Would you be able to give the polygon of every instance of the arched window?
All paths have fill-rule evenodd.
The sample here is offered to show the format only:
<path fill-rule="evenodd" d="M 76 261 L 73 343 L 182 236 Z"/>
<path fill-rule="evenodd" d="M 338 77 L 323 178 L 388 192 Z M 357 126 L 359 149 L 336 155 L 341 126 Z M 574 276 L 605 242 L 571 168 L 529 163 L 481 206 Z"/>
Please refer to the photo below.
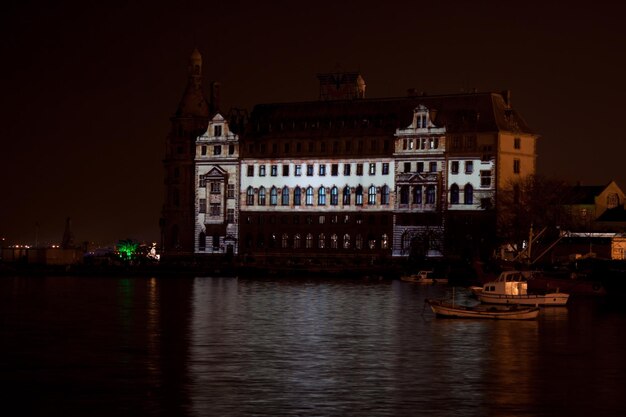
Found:
<path fill-rule="evenodd" d="M 313 205 L 313 194 L 314 192 L 312 187 L 310 185 L 306 190 L 306 205 Z"/>
<path fill-rule="evenodd" d="M 413 201 L 412 199 L 413 204 L 422 204 L 422 186 L 420 185 L 418 185 L 413 187 Z"/>
<path fill-rule="evenodd" d="M 435 191 L 436 193 L 435 186 L 433 185 L 428 185 L 426 188 L 426 204 L 434 204 L 435 202 Z"/>
<path fill-rule="evenodd" d="M 338 237 L 336 234 L 332 234 L 331 237 L 331 249 L 337 249 L 338 247 Z"/>
<path fill-rule="evenodd" d="M 273 185 L 270 191 L 270 205 L 274 206 L 277 205 L 278 199 L 277 192 L 277 188 L 274 186 Z"/>
<path fill-rule="evenodd" d="M 201 232 L 199 235 L 198 243 L 199 249 L 200 251 L 204 251 L 206 247 L 206 236 L 205 232 Z"/>
<path fill-rule="evenodd" d="M 294 205 L 296 206 L 300 206 L 301 204 L 301 194 L 302 192 L 300 187 L 298 185 L 294 190 Z"/>
<path fill-rule="evenodd" d="M 450 189 L 450 204 L 459 204 L 459 188 L 457 184 L 456 183 L 452 185 Z"/>
<path fill-rule="evenodd" d="M 384 205 L 388 205 L 389 203 L 389 187 L 386 185 L 384 185 L 381 189 L 381 204 Z"/>
<path fill-rule="evenodd" d="M 318 189 L 318 205 L 325 205 L 326 203 L 326 193 L 325 188 L 326 187 L 322 186 Z"/>
<path fill-rule="evenodd" d="M 258 205 L 263 206 L 266 204 L 266 191 L 264 187 L 260 187 L 259 189 L 258 200 Z"/>
<path fill-rule="evenodd" d="M 294 237 L 294 242 L 293 247 L 294 249 L 298 249 L 300 248 L 301 240 L 300 234 L 296 234 Z"/>
<path fill-rule="evenodd" d="M 290 205 L 289 204 L 289 188 L 286 186 L 285 185 L 282 189 L 281 198 L 281 205 L 286 206 Z"/>
<path fill-rule="evenodd" d="M 361 234 L 357 234 L 355 240 L 355 248 L 359 250 L 362 249 L 363 242 L 363 238 Z"/>
<path fill-rule="evenodd" d="M 360 184 L 356 189 L 355 193 L 356 195 L 355 200 L 355 204 L 358 205 L 363 205 L 363 188 Z"/>
<path fill-rule="evenodd" d="M 409 202 L 409 187 L 406 185 L 404 185 L 400 187 L 400 204 L 408 204 Z"/>
<path fill-rule="evenodd" d="M 324 249 L 325 247 L 325 235 L 322 233 L 321 233 L 318 238 L 318 248 L 320 249 Z"/>
<path fill-rule="evenodd" d="M 473 204 L 473 189 L 472 185 L 468 183 L 464 188 L 464 204 L 469 205 Z"/>
<path fill-rule="evenodd" d="M 288 236 L 285 232 L 282 236 L 282 248 L 287 248 L 288 246 Z"/>
<path fill-rule="evenodd" d="M 387 234 L 383 234 L 381 240 L 381 249 L 388 249 L 389 245 L 389 241 L 388 236 Z"/>
<path fill-rule="evenodd" d="M 330 200 L 330 204 L 333 205 L 338 205 L 338 188 L 335 186 L 334 185 L 331 189 L 331 191 L 330 196 L 331 194 Z"/>
<path fill-rule="evenodd" d="M 313 237 L 311 233 L 309 233 L 306 235 L 306 239 L 305 244 L 307 249 L 308 249 L 312 248 L 313 244 Z"/>
<path fill-rule="evenodd" d="M 250 186 L 247 188 L 246 195 L 246 203 L 249 207 L 250 206 L 254 205 L 254 190 L 252 186 Z"/>
<path fill-rule="evenodd" d="M 345 186 L 343 190 L 343 205 L 350 205 L 351 203 L 351 197 L 350 188 L 349 186 Z"/>
<path fill-rule="evenodd" d="M 350 247 L 350 238 L 349 234 L 345 234 L 343 237 L 343 248 L 345 249 L 349 249 Z"/>
<path fill-rule="evenodd" d="M 373 205 L 376 204 L 376 187 L 373 185 L 371 185 L 368 190 L 368 203 L 369 205 Z"/>

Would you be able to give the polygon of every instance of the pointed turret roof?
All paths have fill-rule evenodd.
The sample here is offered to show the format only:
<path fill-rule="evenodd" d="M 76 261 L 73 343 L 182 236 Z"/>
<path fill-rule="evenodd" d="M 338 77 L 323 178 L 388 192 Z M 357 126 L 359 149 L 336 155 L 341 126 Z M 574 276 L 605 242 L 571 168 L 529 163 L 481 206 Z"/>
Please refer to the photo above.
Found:
<path fill-rule="evenodd" d="M 176 117 L 209 117 L 209 105 L 204 95 L 202 85 L 202 58 L 200 53 L 195 47 L 189 59 L 188 74 L 188 80 L 186 88 L 176 113 Z"/>

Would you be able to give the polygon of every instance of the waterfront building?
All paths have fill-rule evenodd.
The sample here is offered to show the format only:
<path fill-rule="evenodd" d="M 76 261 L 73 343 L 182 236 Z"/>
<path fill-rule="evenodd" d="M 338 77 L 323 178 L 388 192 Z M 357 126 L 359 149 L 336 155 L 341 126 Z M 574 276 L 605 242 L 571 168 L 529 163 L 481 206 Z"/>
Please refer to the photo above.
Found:
<path fill-rule="evenodd" d="M 220 113 L 216 113 L 209 122 L 206 132 L 196 138 L 195 173 L 195 233 L 194 254 L 225 254 L 236 255 L 238 250 L 239 184 L 239 144 L 238 135 L 230 131 L 229 124 Z"/>
<path fill-rule="evenodd" d="M 306 102 L 257 104 L 249 117 L 223 116 L 202 94 L 200 76 L 201 58 L 195 50 L 191 60 L 189 82 L 166 142 L 166 193 L 162 221 L 164 254 L 237 254 L 248 260 L 296 264 L 369 265 L 399 258 L 465 254 L 495 237 L 499 191 L 512 186 L 516 179 L 535 173 L 536 136 L 511 106 L 509 92 L 466 93 L 432 96 L 410 92 L 406 97 L 374 99 L 365 98 L 365 81 L 359 73 L 320 74 L 320 100 Z"/>

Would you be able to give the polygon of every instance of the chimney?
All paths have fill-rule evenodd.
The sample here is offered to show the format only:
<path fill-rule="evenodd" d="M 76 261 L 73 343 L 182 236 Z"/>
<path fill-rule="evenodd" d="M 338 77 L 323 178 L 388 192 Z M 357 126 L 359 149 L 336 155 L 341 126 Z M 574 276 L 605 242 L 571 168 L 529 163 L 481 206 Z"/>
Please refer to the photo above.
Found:
<path fill-rule="evenodd" d="M 511 107 L 511 90 L 510 90 L 506 89 L 508 90 L 504 90 L 500 93 L 503 98 L 507 107 Z"/>

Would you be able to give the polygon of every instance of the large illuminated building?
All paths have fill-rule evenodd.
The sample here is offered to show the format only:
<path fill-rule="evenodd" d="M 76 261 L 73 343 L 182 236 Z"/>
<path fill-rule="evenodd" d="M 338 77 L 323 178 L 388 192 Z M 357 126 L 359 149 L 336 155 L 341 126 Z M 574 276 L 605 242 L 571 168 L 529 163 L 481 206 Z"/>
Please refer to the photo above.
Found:
<path fill-rule="evenodd" d="M 311 102 L 258 104 L 243 124 L 239 118 L 236 129 L 229 114 L 224 117 L 201 96 L 200 57 L 195 50 L 191 60 L 189 85 L 176 115 L 172 119 L 172 130 L 167 140 L 166 169 L 166 196 L 162 224 L 165 253 L 221 254 L 232 253 L 252 262 L 334 266 L 384 264 L 392 259 L 467 254 L 495 238 L 499 191 L 516 179 L 535 172 L 536 136 L 512 107 L 509 92 L 468 93 L 430 96 L 411 91 L 403 98 L 365 99 L 365 82 L 359 73 L 319 74 L 320 90 L 319 99 Z"/>

